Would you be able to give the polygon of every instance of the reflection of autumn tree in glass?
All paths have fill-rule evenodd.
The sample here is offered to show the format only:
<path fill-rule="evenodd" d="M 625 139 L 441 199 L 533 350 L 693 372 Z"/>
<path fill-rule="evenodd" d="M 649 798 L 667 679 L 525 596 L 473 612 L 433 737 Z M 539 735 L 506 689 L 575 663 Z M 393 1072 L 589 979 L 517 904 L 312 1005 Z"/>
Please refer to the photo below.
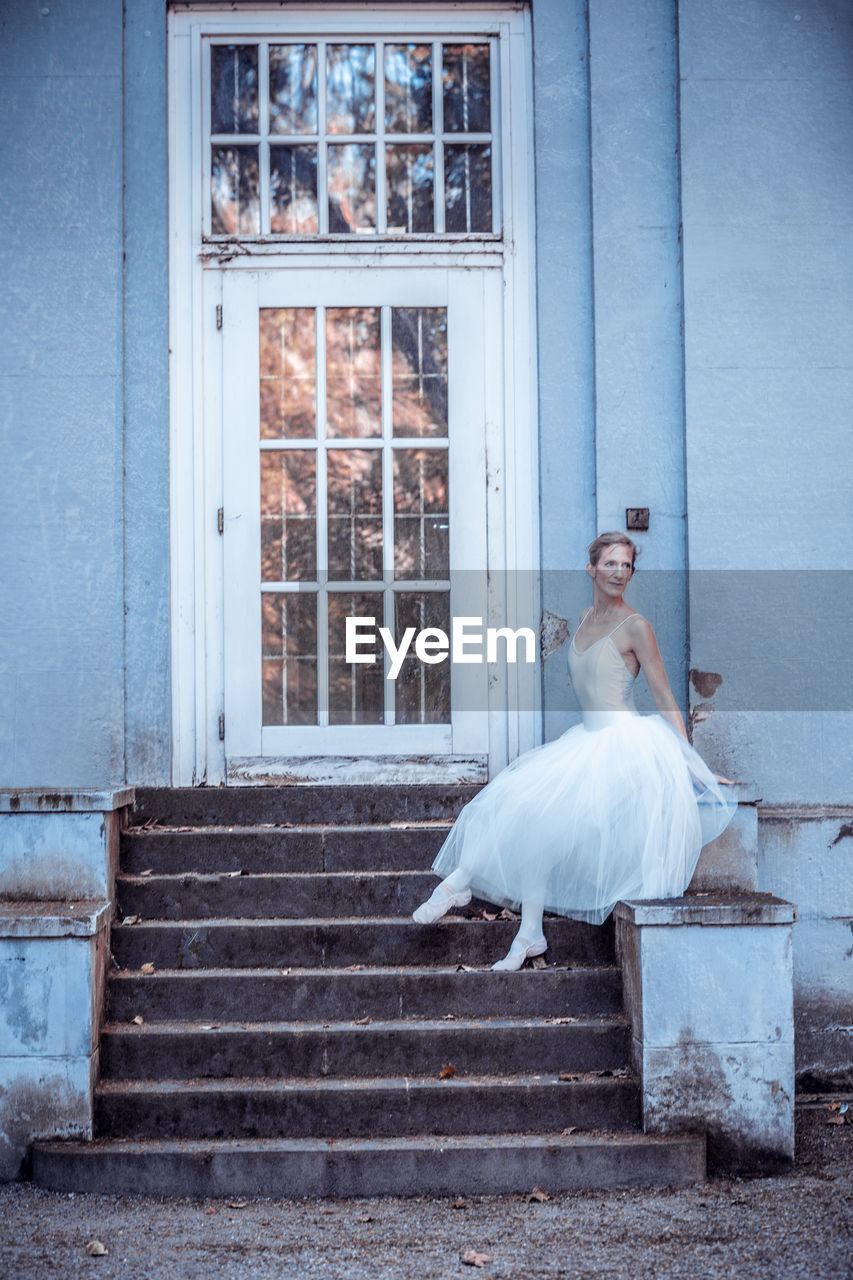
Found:
<path fill-rule="evenodd" d="M 353 438 L 379 437 L 382 433 L 381 338 L 380 308 L 329 308 L 326 313 L 326 370 L 327 436 Z"/>
<path fill-rule="evenodd" d="M 396 437 L 447 436 L 447 314 L 445 308 L 394 308 L 392 314 L 392 343 L 393 430 Z"/>
<path fill-rule="evenodd" d="M 317 594 L 263 593 L 262 598 L 262 659 L 263 725 L 308 725 L 317 723 Z"/>
<path fill-rule="evenodd" d="M 386 130 L 390 133 L 430 133 L 432 128 L 432 45 L 385 45 L 385 116 Z"/>
<path fill-rule="evenodd" d="M 377 618 L 377 625 L 382 625 L 383 601 L 381 593 L 334 593 L 329 595 L 329 718 L 331 724 L 380 724 L 384 722 L 384 670 L 381 658 L 374 664 L 349 665 L 345 660 L 345 619 L 349 616 Z"/>
<path fill-rule="evenodd" d="M 395 578 L 446 578 L 449 573 L 448 463 L 447 449 L 394 449 L 394 526 Z"/>
<path fill-rule="evenodd" d="M 314 450 L 289 450 L 261 453 L 261 576 L 263 581 L 316 580 L 316 456 Z"/>
<path fill-rule="evenodd" d="M 260 414 L 262 439 L 315 437 L 316 400 L 315 312 L 313 308 L 265 308 L 260 311 Z"/>
<path fill-rule="evenodd" d="M 395 721 L 402 724 L 450 723 L 450 671 L 449 660 L 433 665 L 421 663 L 415 655 L 410 654 L 403 662 L 400 673 L 395 684 Z M 438 628 L 447 635 L 450 631 L 450 600 L 448 592 L 395 592 L 395 635 L 398 646 L 406 628 L 413 627 L 416 633 L 428 628 Z"/>
<path fill-rule="evenodd" d="M 382 474 L 382 455 L 378 449 L 330 449 L 327 454 L 328 500 L 328 573 L 331 580 L 381 579 L 383 575 Z"/>

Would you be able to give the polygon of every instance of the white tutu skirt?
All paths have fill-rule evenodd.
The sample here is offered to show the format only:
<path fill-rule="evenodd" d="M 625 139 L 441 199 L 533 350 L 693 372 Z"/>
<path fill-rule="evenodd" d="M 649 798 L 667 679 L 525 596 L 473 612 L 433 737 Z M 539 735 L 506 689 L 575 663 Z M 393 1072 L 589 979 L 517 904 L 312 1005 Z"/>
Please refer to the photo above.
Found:
<path fill-rule="evenodd" d="M 731 787 L 718 784 L 700 756 L 660 715 L 642 716 L 625 712 L 608 716 L 605 728 L 573 727 L 555 741 L 521 755 L 465 806 L 432 865 L 442 879 L 458 868 L 465 872 L 476 895 L 516 910 L 522 902 L 542 903 L 547 911 L 596 924 L 603 923 L 619 900 L 667 898 L 681 895 L 691 880 L 702 846 L 723 832 L 738 806 Z"/>

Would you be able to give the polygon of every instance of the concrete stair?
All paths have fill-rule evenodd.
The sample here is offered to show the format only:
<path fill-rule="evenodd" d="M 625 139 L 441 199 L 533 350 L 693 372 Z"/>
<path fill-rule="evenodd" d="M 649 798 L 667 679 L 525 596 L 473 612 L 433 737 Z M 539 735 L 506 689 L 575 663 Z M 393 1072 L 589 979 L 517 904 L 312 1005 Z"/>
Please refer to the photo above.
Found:
<path fill-rule="evenodd" d="M 528 1190 L 687 1184 L 705 1177 L 704 1136 L 650 1137 L 639 1132 L 639 1088 L 629 1069 L 629 1028 L 622 1014 L 621 977 L 614 961 L 612 930 L 559 919 L 546 920 L 548 966 L 505 975 L 488 967 L 508 948 L 517 925 L 476 902 L 433 927 L 417 927 L 408 917 L 436 883 L 428 865 L 473 787 L 305 786 L 139 791 L 131 829 L 124 834 L 111 947 L 117 967 L 109 974 L 93 1142 L 40 1142 L 33 1147 L 33 1178 L 46 1188 L 184 1194 L 335 1195 L 497 1193 Z"/>

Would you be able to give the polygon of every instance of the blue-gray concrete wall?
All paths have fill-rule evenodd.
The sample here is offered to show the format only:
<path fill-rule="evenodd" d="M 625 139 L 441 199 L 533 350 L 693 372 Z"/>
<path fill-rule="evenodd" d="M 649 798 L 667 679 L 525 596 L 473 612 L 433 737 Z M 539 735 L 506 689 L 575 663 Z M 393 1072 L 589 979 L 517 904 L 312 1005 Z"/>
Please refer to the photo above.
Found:
<path fill-rule="evenodd" d="M 4 604 L 0 633 L 0 785 L 58 788 L 98 787 L 124 780 L 168 781 L 168 498 L 165 84 L 165 6 L 157 0 L 138 0 L 129 9 L 124 50 L 122 0 L 52 0 L 51 5 L 4 6 L 0 21 L 0 111 L 4 181 L 2 196 L 4 290 L 0 296 L 0 425 L 4 461 L 0 471 Z"/>

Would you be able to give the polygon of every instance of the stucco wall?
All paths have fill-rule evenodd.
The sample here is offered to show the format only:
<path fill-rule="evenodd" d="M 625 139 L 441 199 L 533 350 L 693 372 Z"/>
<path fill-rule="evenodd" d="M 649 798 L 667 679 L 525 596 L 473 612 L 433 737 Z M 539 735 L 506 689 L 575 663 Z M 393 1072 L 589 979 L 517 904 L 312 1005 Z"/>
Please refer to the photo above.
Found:
<path fill-rule="evenodd" d="M 127 74 L 123 83 L 123 17 L 121 0 L 57 1 L 48 5 L 5 5 L 0 20 L 0 96 L 5 179 L 2 197 L 4 291 L 0 297 L 0 420 L 5 463 L 0 469 L 0 541 L 3 547 L 4 615 L 0 628 L 0 784 L 8 786 L 104 786 L 131 774 L 147 781 L 168 781 L 168 496 L 165 85 L 165 6 L 158 0 L 140 0 L 128 9 L 126 32 Z M 124 670 L 128 673 L 126 762 Z"/>
<path fill-rule="evenodd" d="M 695 743 L 716 766 L 756 782 L 759 796 L 759 887 L 795 901 L 801 913 L 794 931 L 797 1066 L 802 1078 L 827 1083 L 853 1079 L 853 947 L 853 893 L 851 821 L 853 817 L 853 720 L 847 638 L 853 623 L 853 458 L 850 447 L 853 408 L 853 8 L 843 0 L 785 4 L 772 0 L 680 0 L 679 30 L 684 246 L 686 417 L 692 666 L 723 678 L 716 691 L 693 692 L 705 718 L 697 727 Z M 738 659 L 728 642 L 734 630 L 751 652 Z M 727 691 L 739 683 L 741 707 L 726 709 Z"/>

